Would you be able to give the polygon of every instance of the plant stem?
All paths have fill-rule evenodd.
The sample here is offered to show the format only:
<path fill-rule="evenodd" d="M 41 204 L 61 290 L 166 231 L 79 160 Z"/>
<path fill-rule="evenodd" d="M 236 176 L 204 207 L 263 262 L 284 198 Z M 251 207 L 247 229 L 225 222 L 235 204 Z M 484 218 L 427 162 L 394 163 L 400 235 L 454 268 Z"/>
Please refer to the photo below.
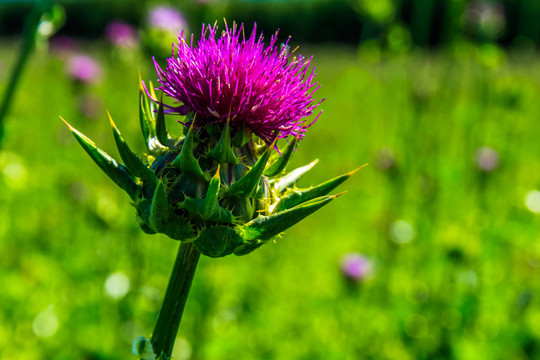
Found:
<path fill-rule="evenodd" d="M 168 360 L 171 356 L 174 344 L 186 302 L 195 272 L 200 254 L 192 243 L 181 243 L 168 284 L 165 296 L 151 340 L 154 352 L 158 356 L 164 354 Z"/>
<path fill-rule="evenodd" d="M 48 9 L 44 1 L 40 1 L 35 5 L 33 10 L 28 14 L 25 20 L 24 34 L 23 39 L 18 57 L 11 72 L 9 81 L 0 104 L 0 145 L 4 135 L 4 125 L 5 119 L 9 111 L 14 95 L 27 61 L 35 44 L 39 23 L 42 16 Z"/>

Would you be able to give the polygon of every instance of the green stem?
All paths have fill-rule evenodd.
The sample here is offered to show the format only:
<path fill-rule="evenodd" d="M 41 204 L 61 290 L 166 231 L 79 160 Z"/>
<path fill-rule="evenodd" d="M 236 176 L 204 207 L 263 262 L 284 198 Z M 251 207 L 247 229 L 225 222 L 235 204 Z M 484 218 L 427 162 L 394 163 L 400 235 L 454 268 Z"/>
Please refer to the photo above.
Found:
<path fill-rule="evenodd" d="M 4 121 L 13 100 L 14 95 L 26 63 L 31 53 L 35 43 L 37 34 L 37 31 L 41 17 L 47 10 L 46 1 L 40 1 L 35 6 L 33 10 L 27 15 L 24 31 L 24 38 L 18 58 L 11 73 L 11 75 L 0 106 L 0 145 L 2 141 L 4 133 Z"/>
<path fill-rule="evenodd" d="M 197 265 L 200 254 L 192 243 L 181 243 L 168 284 L 165 296 L 158 318 L 151 340 L 154 352 L 158 356 L 164 354 L 166 359 L 171 357 L 172 352 L 185 305 L 190 289 Z"/>

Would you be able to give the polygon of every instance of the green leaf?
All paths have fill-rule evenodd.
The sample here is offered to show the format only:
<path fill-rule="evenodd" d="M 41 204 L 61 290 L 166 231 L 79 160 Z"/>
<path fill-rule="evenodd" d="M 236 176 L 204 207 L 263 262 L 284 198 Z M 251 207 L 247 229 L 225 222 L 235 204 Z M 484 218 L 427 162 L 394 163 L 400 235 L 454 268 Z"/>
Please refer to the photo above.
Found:
<path fill-rule="evenodd" d="M 207 157 L 208 157 L 220 163 L 228 163 L 237 164 L 238 161 L 231 146 L 230 132 L 230 128 L 228 122 L 222 130 L 220 138 L 213 149 L 208 152 Z"/>
<path fill-rule="evenodd" d="M 296 189 L 291 193 L 284 196 L 277 204 L 272 212 L 277 213 L 293 207 L 315 198 L 326 195 L 331 191 L 351 177 L 356 172 L 361 168 L 358 169 L 334 178 L 323 183 L 317 186 L 306 189 Z"/>
<path fill-rule="evenodd" d="M 138 196 L 140 189 L 136 183 L 136 179 L 133 175 L 126 167 L 119 163 L 106 153 L 95 145 L 95 143 L 70 125 L 63 119 L 61 118 L 68 127 L 76 139 L 83 148 L 97 165 L 121 188 L 128 193 L 132 200 L 135 200 Z"/>
<path fill-rule="evenodd" d="M 273 215 L 267 216 L 260 216 L 243 226 L 242 236 L 245 241 L 249 242 L 256 239 L 263 240 L 268 240 L 284 231 L 327 204 L 341 194 L 337 195 L 325 196 L 313 199 L 295 207 Z"/>
<path fill-rule="evenodd" d="M 283 150 L 283 154 L 273 163 L 265 170 L 264 174 L 269 177 L 273 177 L 278 175 L 284 171 L 293 154 L 299 139 L 299 133 L 290 144 Z"/>
<path fill-rule="evenodd" d="M 135 153 L 133 153 L 126 142 L 112 119 L 111 115 L 108 113 L 112 128 L 115 141 L 120 155 L 126 167 L 136 176 L 140 178 L 145 182 L 151 185 L 152 192 L 157 182 L 157 178 L 154 172 L 145 165 L 142 162 Z"/>
<path fill-rule="evenodd" d="M 275 141 L 267 150 L 257 161 L 253 167 L 241 178 L 235 182 L 225 191 L 224 196 L 239 196 L 248 197 L 252 195 L 257 189 L 257 187 L 261 180 L 263 175 L 264 170 L 267 164 L 267 162 L 274 147 Z"/>
<path fill-rule="evenodd" d="M 148 101 L 147 96 L 144 89 L 142 85 L 142 81 L 139 74 L 140 91 L 139 96 L 139 117 L 141 129 L 146 145 L 148 146 L 150 138 L 154 136 L 155 130 L 155 125 L 154 120 Z"/>
<path fill-rule="evenodd" d="M 156 136 L 161 145 L 166 146 L 164 147 L 168 146 L 168 135 L 165 122 L 164 110 L 163 99 L 163 95 L 161 95 L 160 103 L 159 104 L 155 127 L 156 131 Z"/>
<path fill-rule="evenodd" d="M 302 176 L 310 170 L 318 163 L 318 159 L 317 159 L 306 165 L 296 169 L 288 173 L 282 177 L 275 180 L 273 184 L 274 188 L 279 192 L 283 192 L 292 185 L 296 183 Z"/>

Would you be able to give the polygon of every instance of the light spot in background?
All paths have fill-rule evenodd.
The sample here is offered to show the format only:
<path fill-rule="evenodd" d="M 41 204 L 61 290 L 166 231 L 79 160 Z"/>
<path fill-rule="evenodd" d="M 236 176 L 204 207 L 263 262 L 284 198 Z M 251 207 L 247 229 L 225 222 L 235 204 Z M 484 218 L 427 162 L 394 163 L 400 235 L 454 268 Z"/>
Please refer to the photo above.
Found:
<path fill-rule="evenodd" d="M 172 357 L 173 359 L 182 360 L 187 360 L 191 358 L 192 352 L 192 347 L 190 343 L 184 338 L 178 337 L 175 341 L 174 348 L 172 353 Z"/>
<path fill-rule="evenodd" d="M 124 273 L 120 272 L 111 273 L 107 278 L 105 282 L 105 291 L 107 295 L 113 299 L 120 299 L 126 295 L 129 291 L 130 287 L 130 281 L 128 277 Z"/>
<path fill-rule="evenodd" d="M 54 26 L 52 22 L 48 21 L 43 21 L 39 24 L 38 28 L 38 32 L 41 36 L 46 37 L 50 37 L 54 32 Z"/>
<path fill-rule="evenodd" d="M 527 208 L 531 211 L 535 213 L 540 213 L 540 191 L 534 190 L 532 190 L 527 193 L 525 197 L 525 204 Z"/>
<path fill-rule="evenodd" d="M 218 313 L 216 315 L 213 319 L 213 328 L 219 331 L 219 329 L 231 326 L 235 326 L 236 325 L 237 315 L 235 309 L 231 308 L 227 308 L 229 309 L 224 309 L 222 310 Z"/>
<path fill-rule="evenodd" d="M 7 185 L 11 188 L 21 188 L 25 185 L 27 178 L 27 171 L 20 157 L 14 153 L 8 152 L 2 152 L 0 155 L 0 173 L 5 177 Z"/>
<path fill-rule="evenodd" d="M 415 231 L 413 226 L 408 222 L 404 220 L 398 220 L 390 225 L 390 234 L 391 238 L 395 243 L 402 244 L 409 243 L 413 239 L 415 235 Z"/>
<path fill-rule="evenodd" d="M 57 332 L 59 324 L 58 318 L 54 310 L 54 305 L 50 305 L 47 309 L 39 313 L 34 319 L 32 325 L 32 329 L 36 336 L 44 338 L 48 338 L 52 336 Z"/>
<path fill-rule="evenodd" d="M 99 197 L 97 198 L 96 209 L 98 214 L 104 221 L 109 222 L 114 222 L 117 218 L 119 213 L 119 209 L 117 204 L 115 200 L 104 193 L 100 193 Z"/>

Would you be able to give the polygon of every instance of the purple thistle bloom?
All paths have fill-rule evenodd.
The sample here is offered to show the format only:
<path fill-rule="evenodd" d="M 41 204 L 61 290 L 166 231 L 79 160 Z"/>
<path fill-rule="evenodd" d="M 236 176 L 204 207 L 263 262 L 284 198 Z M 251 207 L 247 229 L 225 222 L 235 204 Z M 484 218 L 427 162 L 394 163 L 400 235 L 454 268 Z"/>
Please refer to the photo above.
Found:
<path fill-rule="evenodd" d="M 196 115 L 195 125 L 199 127 L 215 123 L 229 123 L 233 129 L 247 129 L 269 144 L 277 137 L 284 138 L 290 135 L 303 137 L 304 130 L 319 118 L 307 124 L 305 117 L 310 116 L 320 103 L 313 104 L 313 93 L 320 87 L 314 80 L 315 75 L 314 70 L 309 71 L 311 60 L 300 55 L 293 57 L 288 52 L 288 41 L 279 49 L 276 45 L 278 32 L 271 37 L 269 45 L 265 47 L 262 34 L 258 36 L 255 25 L 248 39 L 245 35 L 243 24 L 238 27 L 235 23 L 230 29 L 226 24 L 225 29 L 216 40 L 217 24 L 213 26 L 203 26 L 200 39 L 196 46 L 191 35 L 191 45 L 187 44 L 181 32 L 174 56 L 174 47 L 172 57 L 167 59 L 167 67 L 163 70 L 154 59 L 159 78 L 159 89 L 183 105 L 177 106 L 168 106 L 168 112 L 183 115 L 193 111 Z"/>
<path fill-rule="evenodd" d="M 166 6 L 156 6 L 149 12 L 147 22 L 148 20 L 148 25 L 152 28 L 163 29 L 161 30 L 177 31 L 180 29 L 185 29 L 187 26 L 187 22 L 183 16 L 179 11 L 172 7 Z"/>
<path fill-rule="evenodd" d="M 107 26 L 105 30 L 105 34 L 108 40 L 114 45 L 127 48 L 132 47 L 136 45 L 138 41 L 138 37 L 137 32 L 132 26 L 122 21 L 115 20 L 110 22 Z"/>
<path fill-rule="evenodd" d="M 356 282 L 360 282 L 364 280 L 372 274 L 373 268 L 372 262 L 364 256 L 357 253 L 350 253 L 345 255 L 342 259 L 341 264 L 341 270 L 344 276 L 348 279 Z"/>
<path fill-rule="evenodd" d="M 84 55 L 73 55 L 69 60 L 67 65 L 69 74 L 74 80 L 79 81 L 83 83 L 92 83 L 98 80 L 101 76 L 101 68 L 97 61 L 91 57 Z"/>

